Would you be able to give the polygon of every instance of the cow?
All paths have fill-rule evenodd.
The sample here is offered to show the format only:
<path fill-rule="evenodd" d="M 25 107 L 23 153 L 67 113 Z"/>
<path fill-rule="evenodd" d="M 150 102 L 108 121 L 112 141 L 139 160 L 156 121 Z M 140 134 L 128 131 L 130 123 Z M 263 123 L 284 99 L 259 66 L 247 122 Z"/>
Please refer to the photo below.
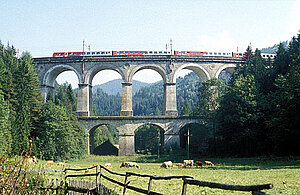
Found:
<path fill-rule="evenodd" d="M 192 167 L 194 164 L 194 160 L 184 160 L 183 163 L 184 167 Z"/>
<path fill-rule="evenodd" d="M 112 168 L 112 167 L 111 163 L 107 163 L 103 166 L 107 168 Z"/>
<path fill-rule="evenodd" d="M 122 162 L 120 166 L 120 168 L 125 167 L 129 168 L 130 167 L 140 168 L 140 166 L 135 162 Z"/>
<path fill-rule="evenodd" d="M 91 166 L 94 167 L 95 167 L 99 165 L 98 163 L 95 163 Z"/>
<path fill-rule="evenodd" d="M 30 157 L 32 158 L 27 158 L 26 161 L 28 163 L 32 163 L 37 164 L 38 162 L 37 158 L 34 156 Z"/>
<path fill-rule="evenodd" d="M 61 162 L 57 163 L 57 165 L 61 166 L 65 166 L 65 162 Z"/>
<path fill-rule="evenodd" d="M 183 167 L 184 165 L 181 163 L 176 163 L 175 165 L 179 167 Z"/>
<path fill-rule="evenodd" d="M 160 167 L 163 168 L 168 168 L 173 167 L 172 161 L 166 161 L 165 163 L 164 161 Z"/>
<path fill-rule="evenodd" d="M 210 166 L 214 166 L 214 164 L 210 161 L 204 161 L 206 165 Z"/>
<path fill-rule="evenodd" d="M 54 161 L 52 160 L 47 160 L 46 163 L 48 165 L 53 165 L 54 163 Z"/>
<path fill-rule="evenodd" d="M 196 167 L 197 166 L 203 167 L 203 163 L 199 161 L 196 161 L 195 165 L 196 163 Z"/>

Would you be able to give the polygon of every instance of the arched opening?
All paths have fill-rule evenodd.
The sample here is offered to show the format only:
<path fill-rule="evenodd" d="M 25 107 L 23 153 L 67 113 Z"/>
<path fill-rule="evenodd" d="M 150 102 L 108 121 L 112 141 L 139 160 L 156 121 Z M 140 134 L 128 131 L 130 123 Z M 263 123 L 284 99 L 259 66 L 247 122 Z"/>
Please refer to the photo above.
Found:
<path fill-rule="evenodd" d="M 61 69 L 61 73 L 58 74 L 55 80 L 54 88 L 54 98 L 54 102 L 58 105 L 63 106 L 68 112 L 69 113 L 75 113 L 77 109 L 77 100 L 78 82 L 79 84 L 78 78 L 75 72 L 73 71 L 62 71 Z M 47 99 L 49 99 L 51 95 L 49 94 Z"/>
<path fill-rule="evenodd" d="M 69 84 L 71 85 L 72 89 L 77 89 L 78 87 L 78 83 L 79 83 L 76 73 L 73 71 L 70 70 L 62 72 L 56 77 L 56 83 L 60 85 L 67 83 L 69 86 Z"/>
<path fill-rule="evenodd" d="M 194 157 L 209 156 L 214 153 L 213 152 L 213 139 L 214 141 L 213 135 L 211 131 L 206 125 L 197 123 L 191 123 L 186 125 L 180 129 L 180 147 L 188 152 L 190 157 Z"/>
<path fill-rule="evenodd" d="M 92 98 L 93 102 L 92 113 L 93 116 L 119 116 L 120 114 L 121 107 L 122 101 L 122 78 L 120 74 L 116 71 L 114 70 L 110 70 L 104 69 L 106 70 L 101 70 L 93 77 L 92 82 L 93 87 L 92 90 Z"/>
<path fill-rule="evenodd" d="M 197 74 L 191 70 L 187 68 L 179 71 L 178 72 L 176 76 L 176 95 L 178 115 L 191 115 L 193 110 L 195 109 L 199 101 L 198 94 L 199 96 L 199 90 L 201 83 L 201 81 Z"/>
<path fill-rule="evenodd" d="M 139 127 L 135 130 L 135 151 L 138 155 L 139 154 L 158 155 L 158 157 L 161 153 L 164 146 L 164 130 L 160 127 L 156 125 L 152 124 L 146 124 Z"/>
<path fill-rule="evenodd" d="M 132 86 L 133 96 L 132 100 L 133 106 L 133 115 L 138 116 L 145 116 L 162 115 L 163 103 L 163 79 L 161 75 L 156 71 L 151 69 L 142 69 L 137 72 L 133 75 L 132 82 Z"/>
<path fill-rule="evenodd" d="M 119 134 L 117 129 L 114 127 L 108 124 L 104 124 L 96 126 L 90 130 L 89 135 L 89 141 L 90 153 L 96 155 L 118 155 Z"/>
<path fill-rule="evenodd" d="M 222 80 L 224 84 L 228 84 L 230 80 L 232 77 L 232 73 L 231 73 L 225 69 L 226 70 L 222 70 L 219 75 L 218 78 L 218 79 Z"/>

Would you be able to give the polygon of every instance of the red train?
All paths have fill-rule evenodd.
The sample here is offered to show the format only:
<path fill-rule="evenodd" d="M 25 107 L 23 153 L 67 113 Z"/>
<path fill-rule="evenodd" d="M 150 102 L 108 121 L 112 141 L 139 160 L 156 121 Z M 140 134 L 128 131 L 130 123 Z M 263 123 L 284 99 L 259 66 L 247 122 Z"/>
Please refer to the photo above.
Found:
<path fill-rule="evenodd" d="M 193 56 L 214 56 L 235 57 L 245 57 L 245 53 L 225 52 L 216 52 L 196 51 L 175 51 L 171 53 L 170 51 L 154 51 L 150 50 L 152 51 L 98 51 L 78 52 L 57 52 L 53 53 L 53 57 L 68 57 L 83 56 L 84 53 L 84 56 L 116 56 L 137 55 L 175 55 L 180 56 L 178 55 Z M 261 54 L 263 58 L 269 58 L 273 59 L 274 58 L 276 54 L 273 54 L 263 53 Z"/>

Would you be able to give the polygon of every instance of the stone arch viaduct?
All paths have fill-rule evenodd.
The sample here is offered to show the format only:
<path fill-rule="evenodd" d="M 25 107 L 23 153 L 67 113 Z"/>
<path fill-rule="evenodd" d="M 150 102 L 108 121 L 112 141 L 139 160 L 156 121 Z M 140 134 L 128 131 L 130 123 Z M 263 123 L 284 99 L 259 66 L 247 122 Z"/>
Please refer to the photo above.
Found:
<path fill-rule="evenodd" d="M 54 95 L 54 87 L 57 76 L 64 71 L 73 71 L 77 76 L 79 82 L 78 87 L 77 114 L 79 123 L 86 128 L 87 134 L 92 129 L 102 124 L 109 124 L 116 127 L 119 131 L 119 155 L 134 155 L 135 151 L 134 146 L 134 130 L 139 126 L 146 124 L 153 124 L 161 127 L 164 131 L 165 136 L 164 143 L 166 146 L 179 145 L 179 132 L 182 127 L 191 123 L 201 123 L 201 118 L 194 116 L 186 117 L 178 116 L 176 98 L 176 76 L 178 72 L 184 69 L 189 69 L 196 73 L 201 81 L 205 81 L 212 78 L 218 78 L 219 74 L 224 70 L 232 73 L 237 63 L 241 62 L 241 59 L 229 57 L 205 57 L 183 56 L 111 56 L 107 57 L 77 57 L 55 58 L 50 57 L 44 58 L 35 58 L 34 61 L 38 72 L 41 85 L 41 90 L 44 102 L 50 94 Z M 153 117 L 147 116 L 133 116 L 132 103 L 132 77 L 139 71 L 145 69 L 151 69 L 157 72 L 161 75 L 163 82 L 163 116 L 157 116 Z M 92 81 L 95 75 L 101 70 L 113 70 L 119 73 L 122 78 L 122 103 L 120 116 L 111 117 L 107 116 L 96 117 L 91 116 L 92 102 Z M 92 150 L 91 144 L 89 144 L 91 149 Z"/>

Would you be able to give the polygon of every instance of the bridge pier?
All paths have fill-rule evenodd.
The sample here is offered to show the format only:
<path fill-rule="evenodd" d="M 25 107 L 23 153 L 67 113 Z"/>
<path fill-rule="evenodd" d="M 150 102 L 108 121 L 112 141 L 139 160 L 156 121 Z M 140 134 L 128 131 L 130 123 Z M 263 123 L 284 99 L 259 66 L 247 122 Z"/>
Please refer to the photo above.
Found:
<path fill-rule="evenodd" d="M 122 85 L 122 103 L 120 116 L 133 116 L 132 103 L 132 83 L 130 82 L 123 82 Z"/>
<path fill-rule="evenodd" d="M 79 86 L 78 94 L 77 105 L 77 110 L 76 115 L 79 116 L 91 116 L 92 102 L 92 86 L 88 84 L 84 83 L 80 83 Z"/>
<path fill-rule="evenodd" d="M 48 102 L 47 101 L 47 97 L 48 99 L 49 94 L 51 94 L 53 102 L 55 99 L 55 88 L 51 86 L 46 85 L 42 85 L 41 88 L 40 88 L 43 100 L 44 103 Z"/>
<path fill-rule="evenodd" d="M 117 128 L 119 131 L 119 156 L 134 156 L 135 154 L 135 144 L 134 139 L 135 133 L 134 135 L 135 125 L 128 123 L 129 124 L 125 124 Z"/>
<path fill-rule="evenodd" d="M 164 94 L 163 111 L 163 115 L 172 116 L 178 116 L 177 106 L 176 97 L 176 83 L 165 83 L 164 86 Z"/>

